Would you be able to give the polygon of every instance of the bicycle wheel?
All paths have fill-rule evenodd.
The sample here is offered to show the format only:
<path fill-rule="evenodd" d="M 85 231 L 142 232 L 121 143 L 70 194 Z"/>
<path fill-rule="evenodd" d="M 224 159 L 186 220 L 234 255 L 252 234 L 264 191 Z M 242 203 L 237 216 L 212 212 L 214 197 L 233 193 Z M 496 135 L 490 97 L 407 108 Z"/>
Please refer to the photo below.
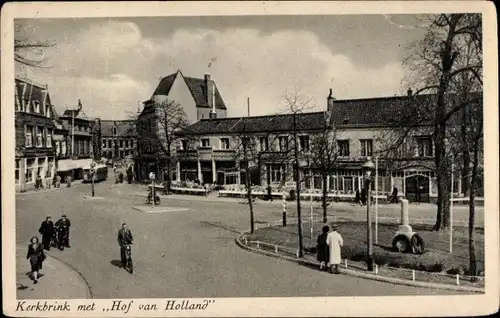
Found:
<path fill-rule="evenodd" d="M 129 263 L 128 265 L 129 271 L 132 275 L 133 271 L 133 263 L 132 258 L 129 258 Z"/>

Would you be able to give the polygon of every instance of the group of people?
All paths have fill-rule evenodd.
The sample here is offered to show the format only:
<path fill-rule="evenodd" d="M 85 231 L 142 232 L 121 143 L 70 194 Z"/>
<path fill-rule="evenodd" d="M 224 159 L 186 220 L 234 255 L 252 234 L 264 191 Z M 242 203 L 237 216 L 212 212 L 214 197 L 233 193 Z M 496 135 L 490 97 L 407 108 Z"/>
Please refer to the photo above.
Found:
<path fill-rule="evenodd" d="M 320 263 L 320 270 L 326 270 L 331 273 L 338 274 L 340 273 L 339 268 L 341 261 L 341 250 L 343 246 L 343 239 L 341 235 L 338 231 L 338 225 L 332 223 L 331 228 L 327 225 L 323 226 L 322 233 L 318 236 L 317 241 L 317 259 Z"/>
<path fill-rule="evenodd" d="M 51 189 L 51 187 L 56 188 L 61 188 L 62 178 L 59 174 L 54 177 L 45 179 L 45 185 L 43 184 L 43 180 L 41 176 L 39 174 L 35 180 L 35 184 L 34 186 L 36 190 Z M 72 177 L 68 175 L 65 179 L 65 180 L 67 187 L 71 187 Z"/>
<path fill-rule="evenodd" d="M 45 250 L 49 251 L 53 244 L 60 249 L 66 247 L 70 248 L 69 241 L 69 230 L 71 226 L 71 222 L 66 215 L 64 215 L 54 224 L 50 216 L 47 216 L 45 221 L 43 221 L 39 229 L 39 232 L 43 238 L 41 244 L 38 237 L 34 236 L 30 239 L 30 243 L 28 247 L 27 258 L 29 260 L 31 267 L 30 276 L 36 285 L 38 282 L 38 278 L 42 275 L 41 271 L 43 266 L 43 261 L 46 259 Z"/>

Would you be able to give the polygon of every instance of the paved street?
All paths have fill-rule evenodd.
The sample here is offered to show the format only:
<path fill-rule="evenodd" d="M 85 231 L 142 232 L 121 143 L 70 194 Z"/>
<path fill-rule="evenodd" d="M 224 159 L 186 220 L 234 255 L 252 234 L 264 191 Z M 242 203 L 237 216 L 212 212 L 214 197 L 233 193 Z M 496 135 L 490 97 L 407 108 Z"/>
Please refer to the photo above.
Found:
<path fill-rule="evenodd" d="M 358 296 L 381 295 L 423 295 L 434 294 L 432 290 L 402 286 L 345 276 L 334 276 L 288 262 L 245 251 L 236 246 L 234 239 L 238 232 L 248 229 L 248 206 L 237 202 L 206 202 L 202 200 L 185 200 L 162 198 L 162 207 L 169 206 L 173 211 L 162 213 L 147 213 L 134 210 L 134 206 L 144 205 L 145 197 L 136 196 L 138 186 L 125 184 L 113 185 L 110 180 L 96 185 L 96 195 L 104 199 L 91 200 L 83 198 L 90 193 L 90 184 L 52 192 L 18 196 L 16 210 L 17 222 L 16 237 L 18 244 L 26 245 L 30 237 L 36 234 L 41 221 L 49 214 L 56 220 L 65 212 L 72 223 L 70 248 L 64 251 L 52 250 L 48 253 L 69 264 L 85 277 L 95 298 L 136 298 L 260 296 Z M 116 236 L 120 226 L 126 220 L 134 235 L 135 241 L 133 248 L 134 271 L 132 275 L 116 266 L 119 262 L 119 252 Z M 257 204 L 255 213 L 257 222 L 268 222 L 281 218 L 281 207 L 275 205 Z M 47 269 L 44 278 L 46 286 L 56 274 Z M 451 294 L 455 292 L 438 291 L 439 294 Z"/>

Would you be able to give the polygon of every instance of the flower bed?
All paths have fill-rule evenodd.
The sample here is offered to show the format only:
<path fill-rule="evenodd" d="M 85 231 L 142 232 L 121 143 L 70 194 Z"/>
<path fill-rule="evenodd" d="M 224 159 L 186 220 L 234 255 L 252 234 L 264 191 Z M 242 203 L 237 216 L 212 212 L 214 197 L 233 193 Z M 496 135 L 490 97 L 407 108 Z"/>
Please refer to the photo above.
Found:
<path fill-rule="evenodd" d="M 205 195 L 206 195 L 210 192 L 210 188 L 207 188 L 202 185 L 194 183 L 195 182 L 186 181 L 188 182 L 183 181 L 181 182 L 173 182 L 170 189 L 173 193 L 184 194 Z"/>

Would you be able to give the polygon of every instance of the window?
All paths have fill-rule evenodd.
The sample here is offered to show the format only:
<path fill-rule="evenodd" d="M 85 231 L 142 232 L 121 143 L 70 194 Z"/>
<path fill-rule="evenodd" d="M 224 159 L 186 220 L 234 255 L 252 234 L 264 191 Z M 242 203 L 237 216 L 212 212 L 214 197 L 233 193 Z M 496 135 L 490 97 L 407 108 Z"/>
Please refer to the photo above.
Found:
<path fill-rule="evenodd" d="M 299 136 L 299 150 L 306 151 L 310 150 L 309 149 L 309 136 L 305 135 L 301 136 Z"/>
<path fill-rule="evenodd" d="M 112 148 L 112 141 L 110 138 L 108 141 L 108 148 Z"/>
<path fill-rule="evenodd" d="M 66 141 L 63 141 L 61 144 L 61 154 L 62 156 L 66 156 L 67 154 Z"/>
<path fill-rule="evenodd" d="M 129 140 L 127 140 L 129 139 L 125 140 L 125 147 L 128 148 L 129 146 Z"/>
<path fill-rule="evenodd" d="M 37 172 L 36 176 L 40 176 L 41 178 L 45 178 L 45 172 L 46 174 L 45 167 L 46 162 L 45 158 L 39 158 L 38 161 L 38 165 Z"/>
<path fill-rule="evenodd" d="M 36 127 L 36 147 L 43 147 L 43 131 L 41 127 Z"/>
<path fill-rule="evenodd" d="M 46 147 L 52 147 L 52 137 L 53 131 L 51 130 L 47 130 Z"/>
<path fill-rule="evenodd" d="M 188 150 L 188 141 L 186 140 L 181 140 L 181 150 Z"/>
<path fill-rule="evenodd" d="M 123 148 L 124 144 L 124 141 L 122 140 L 120 140 L 120 148 Z"/>
<path fill-rule="evenodd" d="M 33 147 L 33 131 L 34 127 L 32 126 L 25 126 L 25 147 Z"/>
<path fill-rule="evenodd" d="M 48 105 L 46 106 L 46 110 L 45 112 L 47 117 L 50 118 L 52 116 L 51 109 L 50 105 Z"/>
<path fill-rule="evenodd" d="M 134 146 L 134 141 L 132 138 L 130 141 L 130 147 L 133 148 Z"/>
<path fill-rule="evenodd" d="M 33 175 L 34 171 L 33 170 L 35 167 L 35 160 L 37 159 L 27 159 L 26 162 L 26 182 L 30 182 L 34 181 L 34 177 Z"/>
<path fill-rule="evenodd" d="M 18 184 L 19 184 L 20 180 L 20 159 L 16 159 L 15 162 L 15 183 Z"/>
<path fill-rule="evenodd" d="M 338 140 L 339 156 L 344 157 L 348 157 L 350 156 L 349 141 L 350 140 Z"/>
<path fill-rule="evenodd" d="M 260 145 L 260 151 L 268 151 L 269 147 L 269 141 L 268 137 L 260 137 L 259 141 Z"/>
<path fill-rule="evenodd" d="M 365 140 L 360 140 L 361 146 L 361 156 L 364 157 L 372 156 L 373 146 L 373 140 L 371 139 L 363 139 Z"/>
<path fill-rule="evenodd" d="M 32 101 L 33 107 L 33 111 L 36 113 L 41 113 L 40 106 L 40 102 L 38 101 Z"/>
<path fill-rule="evenodd" d="M 102 148 L 106 148 L 107 142 L 104 138 L 102 141 Z"/>
<path fill-rule="evenodd" d="M 229 138 L 221 138 L 220 141 L 220 145 L 221 149 L 226 150 L 230 149 Z"/>
<path fill-rule="evenodd" d="M 202 139 L 201 142 L 201 146 L 204 147 L 209 147 L 210 145 L 210 141 L 207 137 L 206 139 Z"/>
<path fill-rule="evenodd" d="M 59 141 L 55 141 L 55 146 L 56 156 L 61 154 L 61 142 Z"/>
<path fill-rule="evenodd" d="M 113 135 L 116 135 L 117 133 L 117 128 L 115 127 L 113 127 Z"/>
<path fill-rule="evenodd" d="M 421 157 L 429 157 L 433 156 L 433 146 L 432 139 L 429 135 L 425 137 L 419 137 L 417 140 L 418 152 L 418 156 Z"/>
<path fill-rule="evenodd" d="M 281 151 L 283 152 L 288 150 L 288 137 L 286 136 L 282 136 L 278 138 L 279 144 L 279 151 Z"/>

